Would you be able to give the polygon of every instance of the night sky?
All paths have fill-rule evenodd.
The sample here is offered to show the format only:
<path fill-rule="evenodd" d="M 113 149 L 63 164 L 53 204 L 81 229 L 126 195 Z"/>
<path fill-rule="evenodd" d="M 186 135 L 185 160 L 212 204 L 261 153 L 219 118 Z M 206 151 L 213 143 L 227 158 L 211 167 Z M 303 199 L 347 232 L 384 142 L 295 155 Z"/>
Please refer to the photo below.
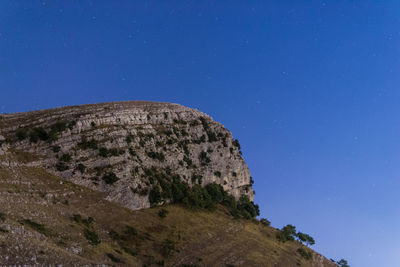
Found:
<path fill-rule="evenodd" d="M 315 238 L 317 244 L 312 247 L 330 259 L 346 258 L 352 267 L 400 267 L 400 103 L 400 1 L 131 1 L 40 1 L 0 0 L 0 113 L 11 113 L 69 105 L 124 100 L 146 100 L 178 103 L 201 110 L 226 126 L 241 143 L 244 157 L 255 181 L 256 201 L 261 206 L 261 216 L 269 219 L 275 228 L 290 224 Z"/>

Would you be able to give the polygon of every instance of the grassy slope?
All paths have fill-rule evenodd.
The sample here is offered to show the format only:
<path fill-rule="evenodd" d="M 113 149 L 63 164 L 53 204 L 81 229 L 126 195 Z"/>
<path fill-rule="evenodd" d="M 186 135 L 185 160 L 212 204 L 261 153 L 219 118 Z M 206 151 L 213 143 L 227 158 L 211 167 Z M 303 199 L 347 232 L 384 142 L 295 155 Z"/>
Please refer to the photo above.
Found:
<path fill-rule="evenodd" d="M 216 212 L 195 211 L 172 205 L 164 207 L 169 212 L 166 218 L 161 219 L 157 214 L 161 207 L 138 211 L 132 211 L 103 199 L 103 194 L 69 183 L 38 168 L 28 167 L 0 167 L 0 212 L 5 214 L 5 221 L 0 223 L 0 263 L 5 264 L 32 264 L 36 263 L 47 264 L 52 263 L 68 265 L 75 264 L 103 264 L 129 266 L 156 265 L 156 262 L 164 261 L 166 266 L 185 264 L 195 264 L 199 266 L 285 266 L 336 266 L 315 253 L 311 262 L 301 258 L 296 251 L 300 244 L 293 242 L 280 243 L 275 240 L 275 229 L 248 221 L 231 219 L 224 207 L 219 207 Z M 83 218 L 94 217 L 94 222 L 89 225 L 89 229 L 97 233 L 102 243 L 96 246 L 90 245 L 83 234 L 85 223 L 77 223 L 71 219 L 73 214 L 81 214 Z M 169 256 L 162 256 L 163 240 L 172 239 L 176 244 L 176 251 Z M 114 229 L 124 240 L 114 241 L 107 233 Z M 137 230 L 137 236 L 124 234 L 127 224 Z M 21 222 L 27 219 L 43 225 L 44 229 Z M 130 251 L 138 254 L 133 256 L 123 250 Z M 107 252 L 115 257 L 113 262 Z"/>

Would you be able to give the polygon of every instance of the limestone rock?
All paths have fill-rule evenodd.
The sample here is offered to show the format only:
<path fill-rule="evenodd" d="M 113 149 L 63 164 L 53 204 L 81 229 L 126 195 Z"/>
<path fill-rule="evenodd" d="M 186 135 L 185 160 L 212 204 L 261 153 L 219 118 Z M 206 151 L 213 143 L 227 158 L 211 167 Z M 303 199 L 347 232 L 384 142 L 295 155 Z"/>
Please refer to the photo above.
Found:
<path fill-rule="evenodd" d="M 21 162 L 33 166 L 41 166 L 55 174 L 75 183 L 106 193 L 106 199 L 118 202 L 131 209 L 138 209 L 150 207 L 148 195 L 152 187 L 159 186 L 149 173 L 160 175 L 177 175 L 190 185 L 197 183 L 204 185 L 214 182 L 222 185 L 229 193 L 238 198 L 242 195 L 246 195 L 253 201 L 254 194 L 249 170 L 241 155 L 239 143 L 224 126 L 216 122 L 209 116 L 199 111 L 176 104 L 138 101 L 130 101 L 67 107 L 22 113 L 0 115 L 0 140 L 10 140 L 6 154 L 10 153 Z"/>

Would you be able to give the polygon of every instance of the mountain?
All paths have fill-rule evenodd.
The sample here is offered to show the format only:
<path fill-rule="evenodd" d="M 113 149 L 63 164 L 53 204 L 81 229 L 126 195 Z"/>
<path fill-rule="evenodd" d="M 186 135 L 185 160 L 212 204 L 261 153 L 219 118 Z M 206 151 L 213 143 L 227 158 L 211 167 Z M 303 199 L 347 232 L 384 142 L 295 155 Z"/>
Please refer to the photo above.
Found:
<path fill-rule="evenodd" d="M 253 203 L 254 194 L 250 172 L 241 155 L 240 144 L 227 129 L 202 112 L 175 104 L 137 101 L 65 107 L 31 112 L 0 115 L 0 263 L 6 265 L 62 264 L 66 266 L 99 264 L 127 266 L 338 266 L 297 241 L 280 242 L 276 237 L 281 232 L 252 217 L 258 214 L 258 206 Z"/>

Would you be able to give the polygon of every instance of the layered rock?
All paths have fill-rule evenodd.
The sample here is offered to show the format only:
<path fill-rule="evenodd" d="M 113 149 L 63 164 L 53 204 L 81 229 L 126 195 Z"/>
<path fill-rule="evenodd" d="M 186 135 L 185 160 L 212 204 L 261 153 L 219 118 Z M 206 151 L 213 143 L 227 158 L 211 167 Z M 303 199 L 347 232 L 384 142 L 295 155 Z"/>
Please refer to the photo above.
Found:
<path fill-rule="evenodd" d="M 162 188 L 162 181 L 156 179 L 178 177 L 190 185 L 199 184 L 204 185 L 214 182 L 222 185 L 224 189 L 237 198 L 246 194 L 252 201 L 254 194 L 249 170 L 241 155 L 239 143 L 225 127 L 202 112 L 176 104 L 132 101 L 66 107 L 32 112 L 0 115 L 0 160 L 4 165 L 12 157 L 22 164 L 40 166 L 74 183 L 105 192 L 107 199 L 118 202 L 131 209 L 138 209 L 150 207 L 149 194 L 153 188 Z"/>

